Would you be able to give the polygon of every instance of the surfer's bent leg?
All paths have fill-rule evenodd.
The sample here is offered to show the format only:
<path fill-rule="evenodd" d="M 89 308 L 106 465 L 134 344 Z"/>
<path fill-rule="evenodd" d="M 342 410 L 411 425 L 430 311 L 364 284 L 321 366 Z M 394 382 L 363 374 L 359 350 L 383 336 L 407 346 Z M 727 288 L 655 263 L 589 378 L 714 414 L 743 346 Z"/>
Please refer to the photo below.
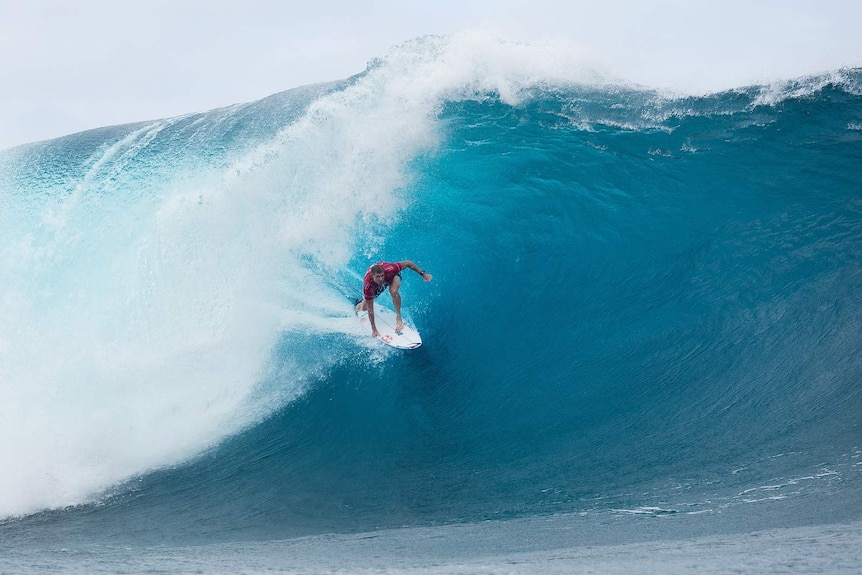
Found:
<path fill-rule="evenodd" d="M 399 291 L 401 280 L 400 273 L 393 278 L 390 288 L 389 288 L 396 314 L 396 331 L 400 331 L 402 329 L 403 325 L 401 314 L 401 297 Z"/>

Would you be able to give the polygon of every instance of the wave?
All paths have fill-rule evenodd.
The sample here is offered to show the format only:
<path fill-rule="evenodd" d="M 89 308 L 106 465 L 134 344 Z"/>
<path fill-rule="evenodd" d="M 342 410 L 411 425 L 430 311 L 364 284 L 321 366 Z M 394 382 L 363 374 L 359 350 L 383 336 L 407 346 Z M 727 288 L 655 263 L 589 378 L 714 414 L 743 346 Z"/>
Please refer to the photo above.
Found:
<path fill-rule="evenodd" d="M 464 35 L 407 42 L 348 80 L 292 90 L 254 103 L 148 123 L 104 128 L 10 150 L 0 154 L 0 383 L 0 516 L 10 517 L 89 503 L 86 512 L 68 511 L 69 521 L 110 525 L 135 518 L 167 538 L 206 519 L 208 536 L 236 530 L 260 536 L 590 509 L 668 510 L 667 487 L 691 495 L 687 505 L 703 512 L 715 498 L 739 504 L 778 477 L 782 496 L 852 482 L 859 435 L 860 247 L 860 70 L 845 70 L 776 87 L 752 87 L 701 97 L 679 97 L 603 79 L 548 46 L 529 46 Z M 432 285 L 404 281 L 405 304 L 427 343 L 407 356 L 383 351 L 355 328 L 342 290 L 374 259 L 415 259 L 436 276 Z"/>

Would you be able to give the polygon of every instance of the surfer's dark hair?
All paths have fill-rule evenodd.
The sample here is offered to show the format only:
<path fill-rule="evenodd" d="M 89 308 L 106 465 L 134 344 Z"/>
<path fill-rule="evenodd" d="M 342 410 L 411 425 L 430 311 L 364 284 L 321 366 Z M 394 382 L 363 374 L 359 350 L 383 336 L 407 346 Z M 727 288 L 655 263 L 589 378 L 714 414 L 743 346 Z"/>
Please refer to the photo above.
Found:
<path fill-rule="evenodd" d="M 382 265 L 378 263 L 379 264 L 374 264 L 371 268 L 372 275 L 373 274 L 377 274 L 384 273 L 384 270 Z"/>

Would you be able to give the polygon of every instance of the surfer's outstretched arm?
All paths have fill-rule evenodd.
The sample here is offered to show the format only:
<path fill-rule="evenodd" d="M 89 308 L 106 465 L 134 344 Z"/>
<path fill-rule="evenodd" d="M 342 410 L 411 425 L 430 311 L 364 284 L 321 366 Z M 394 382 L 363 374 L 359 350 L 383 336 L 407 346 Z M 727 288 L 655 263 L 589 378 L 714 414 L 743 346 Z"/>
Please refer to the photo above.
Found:
<path fill-rule="evenodd" d="M 416 265 L 415 263 L 409 260 L 405 260 L 400 262 L 401 268 L 408 268 L 414 271 L 420 275 L 426 281 L 431 281 L 433 276 L 427 273 Z"/>

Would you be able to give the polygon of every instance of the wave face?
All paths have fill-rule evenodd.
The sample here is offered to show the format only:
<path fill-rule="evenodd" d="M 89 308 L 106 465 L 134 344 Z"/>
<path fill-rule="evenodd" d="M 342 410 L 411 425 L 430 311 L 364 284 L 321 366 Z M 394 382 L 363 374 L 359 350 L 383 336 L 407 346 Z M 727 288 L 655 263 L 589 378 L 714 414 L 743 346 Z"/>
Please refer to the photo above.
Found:
<path fill-rule="evenodd" d="M 607 83 L 542 48 L 457 37 L 421 39 L 399 47 L 347 81 L 292 90 L 254 103 L 160 121 L 105 128 L 8 150 L 0 156 L 0 513 L 5 533 L 51 524 L 84 537 L 161 541 L 253 538 L 571 512 L 710 513 L 769 499 L 780 516 L 805 515 L 805 509 L 859 517 L 862 354 L 862 70 L 699 97 L 677 97 Z M 430 285 L 407 273 L 402 291 L 405 309 L 423 334 L 424 347 L 408 354 L 381 349 L 355 327 L 344 292 L 377 259 L 412 259 L 435 275 Z"/>

